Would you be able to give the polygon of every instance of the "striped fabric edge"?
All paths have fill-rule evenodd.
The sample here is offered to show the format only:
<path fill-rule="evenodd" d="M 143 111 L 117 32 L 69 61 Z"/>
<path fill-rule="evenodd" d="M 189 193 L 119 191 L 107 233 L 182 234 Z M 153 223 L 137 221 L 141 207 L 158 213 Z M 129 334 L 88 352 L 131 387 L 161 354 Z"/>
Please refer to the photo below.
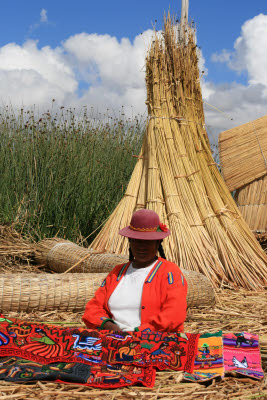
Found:
<path fill-rule="evenodd" d="M 124 264 L 119 273 L 117 279 L 117 281 L 119 281 L 125 269 L 128 265 L 130 263 L 125 263 L 127 264 Z"/>
<path fill-rule="evenodd" d="M 162 261 L 159 261 L 154 268 L 150 274 L 147 280 L 146 281 L 146 282 L 151 283 L 151 282 L 159 269 L 162 264 Z"/>
<path fill-rule="evenodd" d="M 106 278 L 105 278 L 102 283 L 101 286 L 102 287 L 104 287 L 106 284 Z"/>

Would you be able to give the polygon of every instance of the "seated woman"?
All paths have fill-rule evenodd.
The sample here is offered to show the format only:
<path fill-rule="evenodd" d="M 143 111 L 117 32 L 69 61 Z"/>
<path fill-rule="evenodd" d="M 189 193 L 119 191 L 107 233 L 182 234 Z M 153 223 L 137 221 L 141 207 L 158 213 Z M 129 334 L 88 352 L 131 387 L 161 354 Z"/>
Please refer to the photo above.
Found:
<path fill-rule="evenodd" d="M 129 262 L 124 265 L 117 265 L 109 274 L 95 294 L 94 298 L 88 302 L 82 319 L 88 328 L 118 331 L 139 331 L 147 329 L 154 331 L 182 332 L 184 328 L 184 323 L 186 316 L 186 307 L 187 283 L 182 273 L 176 264 L 165 260 L 165 257 L 161 243 L 170 233 L 166 226 L 160 223 L 159 217 L 153 210 L 142 209 L 134 212 L 129 226 L 119 231 L 121 235 L 129 238 L 130 252 Z M 158 251 L 162 257 L 157 257 Z"/>

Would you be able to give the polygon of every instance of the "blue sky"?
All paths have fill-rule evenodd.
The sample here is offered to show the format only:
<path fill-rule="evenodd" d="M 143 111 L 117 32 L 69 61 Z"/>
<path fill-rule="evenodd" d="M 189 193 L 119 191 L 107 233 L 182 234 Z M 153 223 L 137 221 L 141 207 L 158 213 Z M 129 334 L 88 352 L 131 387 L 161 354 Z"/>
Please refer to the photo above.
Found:
<path fill-rule="evenodd" d="M 56 0 L 33 1 L 9 0 L 1 3 L 0 26 L 0 46 L 13 42 L 21 44 L 28 39 L 38 40 L 40 47 L 48 45 L 54 48 L 70 36 L 82 32 L 114 35 L 119 39 L 127 37 L 132 40 L 140 33 L 152 27 L 156 22 L 156 28 L 161 29 L 164 11 L 170 11 L 180 16 L 181 1 L 177 0 L 173 1 L 155 0 L 137 0 L 133 1 L 117 0 L 102 0 L 96 1 L 84 0 L 68 1 Z M 242 23 L 260 13 L 267 14 L 267 0 L 252 1 L 248 0 L 189 0 L 189 16 L 196 23 L 198 44 L 202 49 L 209 72 L 209 77 L 215 82 L 229 82 L 234 79 L 244 81 L 244 77 L 216 63 L 209 62 L 211 55 L 223 48 L 232 49 L 234 41 L 239 36 Z M 40 9 L 46 9 L 48 22 L 40 23 Z"/>
<path fill-rule="evenodd" d="M 100 92 L 105 96 L 105 88 L 118 84 L 117 95 L 122 93 L 125 87 L 108 79 L 110 75 L 100 71 L 104 64 L 110 62 L 112 55 L 106 60 L 102 59 L 100 53 L 97 58 L 84 59 L 82 52 L 88 52 L 85 42 L 94 38 L 95 46 L 107 43 L 101 50 L 108 53 L 114 44 L 114 57 L 118 55 L 119 48 L 124 48 L 121 42 L 122 38 L 128 38 L 133 47 L 127 45 L 130 54 L 133 50 L 139 54 L 134 41 L 143 32 L 149 31 L 155 22 L 157 29 L 161 28 L 164 10 L 174 12 L 180 17 L 181 0 L 169 1 L 160 0 L 110 1 L 93 1 L 87 0 L 65 1 L 57 0 L 31 1 L 11 0 L 1 3 L 0 28 L 0 91 L 2 102 L 8 101 L 13 102 L 12 91 L 7 91 L 10 86 L 17 90 L 21 102 L 30 106 L 29 98 L 31 93 L 34 103 L 47 101 L 49 96 L 58 96 L 60 102 L 68 102 L 75 93 L 78 99 L 84 91 L 83 102 L 94 102 L 93 90 L 89 95 L 85 93 L 86 89 L 94 87 L 99 89 L 96 82 L 106 82 L 100 88 Z M 261 96 L 260 103 L 264 104 L 265 82 L 262 71 L 257 71 L 255 65 L 249 61 L 258 56 L 258 62 L 265 65 L 264 52 L 253 53 L 251 49 L 259 44 L 259 34 L 266 36 L 267 0 L 202 0 L 189 0 L 189 16 L 195 21 L 197 30 L 197 43 L 201 48 L 207 74 L 203 95 L 208 99 L 218 101 L 217 106 L 224 107 L 223 95 L 226 95 L 225 112 L 229 113 L 229 97 L 237 96 L 238 101 L 244 97 L 253 95 L 254 99 L 241 112 L 235 124 L 245 122 L 245 116 L 252 103 L 254 104 L 256 95 Z M 133 102 L 131 96 L 136 95 L 140 104 L 142 96 L 135 91 L 137 86 L 133 81 L 132 89 L 127 86 L 128 93 L 122 98 L 124 102 Z M 218 116 L 213 118 L 210 109 L 209 114 L 211 125 L 219 131 L 225 125 L 218 120 Z M 258 117 L 264 111 L 262 107 L 256 107 L 249 114 L 249 118 Z M 38 87 L 43 87 L 43 96 L 34 97 Z M 237 37 L 241 37 L 238 49 L 233 49 Z M 48 71 L 45 70 L 45 60 L 52 60 Z M 114 93 L 109 93 L 107 97 L 114 95 L 113 101 L 118 105 L 118 100 Z M 58 63 L 55 75 L 51 68 Z M 65 81 L 67 88 L 63 95 L 62 89 Z M 92 76 L 94 68 L 100 72 Z M 100 99 L 96 97 L 96 105 L 100 105 Z M 62 84 L 56 84 L 62 77 Z M 30 45 L 31 41 L 35 41 L 35 45 Z M 81 43 L 81 52 L 77 51 Z M 262 13 L 264 18 L 257 17 Z M 9 93 L 9 97 L 5 97 L 5 93 Z M 1 59 L 6 66 L 1 65 Z"/>

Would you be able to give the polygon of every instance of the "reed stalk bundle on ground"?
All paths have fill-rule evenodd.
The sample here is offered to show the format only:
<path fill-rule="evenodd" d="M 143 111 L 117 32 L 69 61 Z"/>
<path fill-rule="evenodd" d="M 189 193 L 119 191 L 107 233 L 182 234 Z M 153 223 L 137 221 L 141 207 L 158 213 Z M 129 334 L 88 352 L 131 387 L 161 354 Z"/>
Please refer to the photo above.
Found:
<path fill-rule="evenodd" d="M 35 260 L 42 265 L 47 267 L 54 272 L 65 273 L 63 272 L 84 273 L 89 273 L 83 275 L 79 274 L 72 277 L 72 275 L 51 275 L 47 275 L 50 283 L 50 292 L 52 293 L 54 289 L 53 280 L 59 282 L 62 276 L 63 281 L 61 289 L 63 292 L 68 278 L 71 281 L 78 280 L 77 286 L 81 285 L 81 290 L 87 293 L 87 301 L 93 296 L 94 292 L 100 285 L 105 277 L 116 265 L 127 263 L 129 258 L 125 255 L 121 255 L 102 253 L 98 253 L 61 239 L 55 238 L 53 239 L 45 239 L 37 244 L 35 250 Z M 208 305 L 212 305 L 215 301 L 215 296 L 213 288 L 205 276 L 194 271 L 183 270 L 188 286 L 187 303 L 188 307 L 194 307 Z M 67 288 L 70 297 L 77 295 Z M 24 282 L 28 282 L 28 278 L 17 278 Z M 34 283 L 39 284 L 37 276 Z M 1 277 L 0 279 L 0 294 L 1 292 Z M 101 271 L 106 274 L 97 274 Z M 84 285 L 88 285 L 86 291 Z M 57 309 L 55 304 L 53 309 Z M 65 306 L 61 304 L 60 308 Z"/>
<path fill-rule="evenodd" d="M 76 244 L 66 240 L 58 238 L 53 238 L 51 239 L 45 239 L 37 243 L 36 247 L 34 247 L 34 255 L 36 263 L 47 267 L 51 270 L 58 273 L 71 272 L 79 272 L 83 273 L 88 272 L 92 273 L 105 272 L 110 272 L 113 267 L 128 261 L 128 257 L 124 255 L 109 254 L 98 252 L 79 246 Z"/>
<path fill-rule="evenodd" d="M 181 268 L 200 272 L 207 276 L 214 286 L 219 286 L 225 283 L 254 290 L 263 288 L 267 281 L 267 258 L 242 217 L 212 157 L 205 126 L 198 65 L 197 49 L 192 28 L 186 27 L 187 32 L 182 32 L 167 18 L 162 36 L 156 33 L 150 48 L 146 63 L 147 100 L 149 120 L 140 155 L 124 196 L 91 246 L 97 251 L 105 251 L 111 253 L 128 253 L 128 240 L 118 235 L 118 231 L 129 224 L 133 212 L 140 208 L 150 208 L 158 213 L 162 222 L 169 225 L 172 235 L 163 242 L 165 253 L 168 259 L 176 262 Z"/>
<path fill-rule="evenodd" d="M 222 168 L 222 173 L 225 181 L 230 191 L 235 190 L 261 177 L 266 176 L 267 172 L 267 115 L 258 119 L 220 133 L 219 138 L 219 145 L 220 161 Z"/>
<path fill-rule="evenodd" d="M 10 274 L 0 274 L 0 312 L 5 313 L 12 311 L 23 312 L 30 312 L 35 310 L 44 311 L 66 311 L 74 312 L 83 311 L 88 301 L 93 297 L 95 292 L 100 286 L 107 274 L 102 273 L 50 274 L 43 273 L 41 274 Z M 213 306 L 215 297 L 213 288 L 209 283 L 206 277 L 198 273 L 191 271 L 184 271 L 185 277 L 188 283 L 188 294 L 187 299 L 188 307 L 193 307 L 209 305 Z"/>

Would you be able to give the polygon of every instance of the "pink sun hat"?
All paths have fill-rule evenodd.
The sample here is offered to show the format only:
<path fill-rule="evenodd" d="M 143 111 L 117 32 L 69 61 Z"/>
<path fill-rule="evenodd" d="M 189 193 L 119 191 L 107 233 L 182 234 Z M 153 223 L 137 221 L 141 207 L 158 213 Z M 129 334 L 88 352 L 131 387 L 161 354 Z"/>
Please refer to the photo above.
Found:
<path fill-rule="evenodd" d="M 130 225 L 120 230 L 119 234 L 126 237 L 134 239 L 149 240 L 160 240 L 170 235 L 170 232 L 166 225 L 162 224 L 157 213 L 151 210 L 145 209 L 140 209 L 133 214 L 131 220 Z"/>

